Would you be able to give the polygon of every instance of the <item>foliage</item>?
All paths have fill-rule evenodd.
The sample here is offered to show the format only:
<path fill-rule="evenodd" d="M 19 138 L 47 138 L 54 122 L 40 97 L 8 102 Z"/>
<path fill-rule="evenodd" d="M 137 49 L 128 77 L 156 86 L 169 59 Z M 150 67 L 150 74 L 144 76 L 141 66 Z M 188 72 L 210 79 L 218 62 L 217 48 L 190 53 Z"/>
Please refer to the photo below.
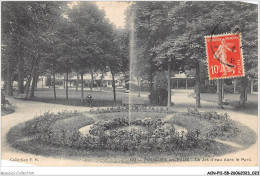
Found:
<path fill-rule="evenodd" d="M 23 88 L 27 88 L 25 92 L 27 95 L 31 86 L 31 96 L 33 95 L 35 83 L 40 75 L 54 75 L 58 73 L 67 74 L 74 72 L 82 74 L 102 71 L 107 71 L 112 68 L 114 74 L 118 73 L 122 71 L 127 72 L 128 34 L 123 30 L 117 31 L 113 25 L 109 23 L 105 16 L 104 11 L 99 9 L 95 3 L 91 2 L 78 2 L 72 7 L 69 2 L 4 2 L 2 6 L 2 16 L 3 26 L 2 35 L 3 43 L 2 47 L 3 51 L 2 74 L 7 84 L 8 89 L 12 90 L 11 85 L 12 80 L 18 80 L 19 84 L 19 93 L 24 93 Z M 24 80 L 26 80 L 26 86 L 23 85 Z M 34 82 L 30 85 L 32 80 Z"/>
<path fill-rule="evenodd" d="M 203 93 L 216 93 L 217 89 L 217 85 L 205 85 L 201 84 L 200 87 L 200 92 Z"/>
<path fill-rule="evenodd" d="M 13 113 L 15 111 L 15 107 L 8 101 L 2 91 L 1 93 L 1 115 L 3 116 L 7 114 Z"/>
<path fill-rule="evenodd" d="M 149 94 L 150 103 L 153 105 L 158 105 L 163 106 L 167 105 L 167 101 L 168 93 L 167 89 L 159 88 L 151 92 L 150 96 Z"/>
<path fill-rule="evenodd" d="M 50 144 L 61 146 L 67 146 L 86 149 L 112 150 L 131 151 L 164 151 L 187 150 L 196 147 L 200 147 L 205 145 L 209 146 L 209 141 L 199 139 L 199 135 L 195 130 L 194 132 L 190 131 L 186 134 L 182 132 L 175 131 L 174 124 L 169 124 L 166 128 L 164 120 L 158 118 L 154 120 L 149 118 L 141 119 L 137 118 L 131 121 L 131 126 L 139 126 L 148 130 L 142 130 L 136 129 L 126 130 L 121 127 L 128 126 L 128 119 L 123 117 L 116 118 L 111 120 L 97 122 L 91 127 L 89 136 L 83 136 L 76 130 L 69 131 L 64 129 L 54 131 L 50 125 L 57 121 L 79 115 L 77 112 L 61 112 L 57 114 L 47 113 L 26 123 L 22 131 L 26 135 L 31 135 L 35 136 L 37 140 Z"/>
<path fill-rule="evenodd" d="M 213 124 L 214 124 L 213 128 L 208 132 L 207 137 L 212 138 L 223 138 L 225 139 L 231 137 L 237 136 L 240 132 L 240 131 L 234 121 L 230 119 L 229 115 L 227 113 L 223 114 L 218 114 L 217 112 L 213 111 L 204 112 L 200 112 L 196 109 L 192 109 L 188 108 L 188 110 L 187 114 L 190 115 L 194 116 L 196 118 L 200 118 L 208 121 Z"/>
<path fill-rule="evenodd" d="M 174 126 L 167 128 L 163 127 L 164 122 L 159 119 L 154 121 L 150 119 L 138 120 L 138 119 L 132 122 L 132 125 L 146 126 L 149 130 L 147 131 L 148 132 L 134 129 L 129 130 L 119 129 L 114 128 L 120 127 L 127 126 L 128 120 L 123 118 L 118 118 L 113 120 L 102 122 L 97 123 L 91 128 L 89 136 L 82 136 L 77 132 L 68 132 L 64 131 L 59 134 L 45 133 L 45 135 L 38 138 L 45 142 L 52 143 L 56 145 L 62 145 L 73 146 L 77 148 L 92 149 L 106 150 L 137 151 L 157 150 L 162 151 L 182 150 L 186 150 L 198 146 L 199 141 L 198 136 L 195 132 L 189 132 L 185 137 L 183 133 L 175 132 Z"/>
<path fill-rule="evenodd" d="M 209 124 L 209 120 L 197 118 L 192 115 L 186 115 L 183 113 L 178 113 L 179 116 L 174 116 L 166 121 L 161 120 L 166 114 L 150 112 L 137 113 L 133 112 L 131 117 L 135 124 L 130 132 L 126 126 L 119 126 L 115 128 L 109 128 L 103 132 L 98 130 L 97 136 L 92 135 L 88 136 L 82 136 L 76 129 L 83 127 L 78 123 L 74 123 L 80 114 L 67 119 L 59 120 L 56 122 L 65 121 L 67 125 L 60 123 L 52 126 L 52 132 L 43 134 L 29 135 L 23 133 L 24 123 L 11 128 L 7 135 L 7 140 L 11 146 L 23 151 L 39 155 L 50 156 L 63 156 L 76 158 L 75 157 L 82 158 L 83 155 L 91 159 L 91 156 L 96 158 L 97 156 L 109 161 L 119 156 L 120 160 L 130 155 L 140 158 L 151 156 L 162 156 L 172 158 L 172 156 L 191 157 L 205 156 L 214 155 L 222 155 L 229 152 L 234 152 L 234 148 L 217 142 L 209 137 L 205 136 L 205 134 L 215 126 L 217 121 Z M 256 135 L 250 128 L 236 124 L 241 132 L 236 135 L 230 135 L 226 138 L 217 136 L 216 138 L 224 138 L 221 140 L 228 140 L 247 148 L 256 142 Z M 128 113 L 112 113 L 96 115 L 95 118 L 98 122 L 96 124 L 127 124 Z M 176 133 L 171 133 L 167 136 L 164 136 L 172 129 L 171 123 L 185 127 L 188 131 L 187 133 L 176 135 Z M 156 132 L 151 124 L 156 124 Z M 93 124 L 90 120 L 86 125 Z M 197 114 L 198 110 L 191 110 Z M 105 128 L 102 125 L 98 129 Z M 153 135 L 145 138 L 148 134 Z M 165 129 L 163 124 L 167 124 Z M 174 141 L 169 142 L 170 138 Z M 197 131 L 198 127 L 201 131 Z"/>
<path fill-rule="evenodd" d="M 32 79 L 36 80 L 36 75 L 41 72 L 41 68 L 38 67 L 41 65 L 42 58 L 46 57 L 49 51 L 49 33 L 57 19 L 61 15 L 64 2 L 56 3 L 58 2 L 4 2 L 2 5 L 2 19 L 3 25 L 2 36 L 3 50 L 4 55 L 3 59 L 6 61 L 1 63 L 4 64 L 3 71 L 10 81 L 10 79 L 18 80 L 19 84 L 19 93 L 22 93 L 24 79 L 27 79 L 28 83 Z M 9 73 L 9 77 L 7 73 Z"/>
<path fill-rule="evenodd" d="M 39 134 L 37 133 L 43 134 L 47 132 L 50 130 L 50 126 L 55 122 L 59 120 L 69 118 L 73 116 L 79 115 L 80 114 L 76 111 L 61 111 L 63 112 L 59 112 L 56 114 L 50 112 L 46 112 L 42 115 L 35 118 L 31 120 L 26 122 L 24 127 L 23 130 L 24 133 L 29 135 L 32 134 Z"/>
<path fill-rule="evenodd" d="M 207 62 L 204 36 L 209 35 L 220 34 L 230 32 L 242 34 L 242 43 L 245 65 L 246 77 L 255 78 L 258 72 L 257 67 L 257 5 L 249 3 L 239 2 L 135 2 L 130 7 L 128 11 L 128 21 L 132 15 L 135 15 L 136 47 L 138 60 L 139 72 L 143 72 L 147 74 L 147 70 L 166 70 L 168 64 L 171 64 L 174 71 L 184 71 L 193 68 L 197 68 L 197 72 L 196 81 L 208 79 L 207 70 Z M 239 79 L 244 87 L 248 84 L 245 80 Z"/>
<path fill-rule="evenodd" d="M 125 105 L 121 106 L 112 107 L 104 108 L 100 108 L 92 109 L 91 108 L 90 113 L 97 114 L 111 113 L 128 112 L 147 112 L 162 113 L 170 113 L 174 112 L 172 111 L 167 108 L 162 107 L 158 106 L 139 105 L 135 105 L 127 106 L 129 105 Z M 122 115 L 121 113 L 120 115 Z"/>

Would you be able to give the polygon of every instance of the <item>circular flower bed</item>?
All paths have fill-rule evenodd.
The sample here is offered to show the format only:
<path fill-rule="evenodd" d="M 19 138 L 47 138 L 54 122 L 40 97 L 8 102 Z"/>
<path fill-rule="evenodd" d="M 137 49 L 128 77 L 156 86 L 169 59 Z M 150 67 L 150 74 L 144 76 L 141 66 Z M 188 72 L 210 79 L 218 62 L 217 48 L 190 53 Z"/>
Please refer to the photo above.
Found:
<path fill-rule="evenodd" d="M 45 143 L 63 146 L 66 146 L 84 149 L 90 149 L 124 151 L 152 151 L 156 150 L 163 151 L 184 150 L 188 149 L 195 148 L 202 145 L 210 145 L 211 141 L 208 139 L 199 139 L 199 131 L 190 131 L 186 133 L 176 131 L 173 123 L 166 123 L 160 119 L 152 120 L 149 118 L 132 120 L 130 126 L 139 127 L 143 128 L 127 128 L 129 124 L 128 118 L 119 117 L 112 120 L 103 121 L 97 122 L 90 127 L 89 135 L 83 135 L 76 130 L 70 131 L 66 130 L 62 130 L 58 131 L 46 126 L 41 133 L 37 133 L 37 139 Z M 45 119 L 47 123 L 49 121 Z"/>
<path fill-rule="evenodd" d="M 125 151 L 132 150 L 136 151 L 155 150 L 167 151 L 176 150 L 183 150 L 188 148 L 192 148 L 198 146 L 200 140 L 198 131 L 193 132 L 189 132 L 185 135 L 184 132 L 177 132 L 174 127 L 174 124 L 170 123 L 166 128 L 164 121 L 160 119 L 152 120 L 148 118 L 144 119 L 138 119 L 131 121 L 130 127 L 129 129 L 119 128 L 129 126 L 129 121 L 125 118 L 116 118 L 116 119 L 95 123 L 90 130 L 90 135 L 85 138 L 86 142 L 85 141 L 86 146 L 84 147 L 99 149 L 121 150 Z M 147 130 L 136 129 L 131 128 L 131 126 L 141 126 L 146 128 Z"/>
<path fill-rule="evenodd" d="M 181 154 L 189 157 L 198 153 L 203 156 L 218 155 L 235 151 L 233 147 L 225 145 L 215 141 L 215 139 L 221 139 L 225 141 L 233 141 L 238 144 L 247 147 L 256 142 L 255 139 L 249 140 L 253 133 L 246 128 L 230 120 L 227 114 L 220 115 L 215 112 L 200 112 L 195 109 L 189 109 L 187 113 L 149 112 L 122 112 L 98 113 L 89 115 L 84 113 L 64 111 L 56 114 L 48 113 L 19 125 L 12 128 L 7 135 L 8 142 L 14 147 L 26 152 L 48 155 L 49 152 L 46 153 L 49 149 L 53 150 L 52 154 L 57 155 L 58 152 L 62 155 L 67 152 L 77 152 L 78 157 L 83 155 L 87 152 L 91 155 L 96 152 L 102 155 L 110 155 L 114 157 L 118 152 L 122 155 L 132 154 L 136 153 L 136 156 L 146 156 L 147 152 L 158 153 L 163 154 L 166 158 L 171 154 L 175 155 Z M 81 128 L 88 127 L 88 133 L 83 134 L 79 132 Z M 95 121 L 89 117 L 94 116 Z M 129 123 L 129 115 L 130 117 L 130 126 Z"/>

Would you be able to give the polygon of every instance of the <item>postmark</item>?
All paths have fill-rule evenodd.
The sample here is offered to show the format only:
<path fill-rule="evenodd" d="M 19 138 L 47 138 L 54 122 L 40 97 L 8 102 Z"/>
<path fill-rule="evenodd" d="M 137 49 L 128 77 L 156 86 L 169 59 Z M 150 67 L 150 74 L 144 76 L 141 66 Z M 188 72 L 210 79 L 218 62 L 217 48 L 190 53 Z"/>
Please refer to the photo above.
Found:
<path fill-rule="evenodd" d="M 206 49 L 208 64 L 208 72 L 209 78 L 210 80 L 215 79 L 238 77 L 244 76 L 244 70 L 243 59 L 241 43 L 241 34 L 225 34 L 221 35 L 205 36 Z"/>

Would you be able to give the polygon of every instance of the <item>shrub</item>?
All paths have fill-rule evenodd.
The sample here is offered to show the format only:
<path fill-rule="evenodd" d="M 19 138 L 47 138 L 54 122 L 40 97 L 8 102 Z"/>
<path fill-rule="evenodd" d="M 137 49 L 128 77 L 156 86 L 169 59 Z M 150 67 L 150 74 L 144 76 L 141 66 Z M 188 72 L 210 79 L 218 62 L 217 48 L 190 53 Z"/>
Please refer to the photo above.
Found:
<path fill-rule="evenodd" d="M 204 84 L 200 85 L 200 92 L 203 93 L 216 93 L 217 89 L 217 85 L 202 85 Z"/>
<path fill-rule="evenodd" d="M 10 103 L 6 98 L 3 92 L 1 92 L 1 115 L 3 116 L 14 112 L 15 111 L 15 107 L 11 104 Z"/>
<path fill-rule="evenodd" d="M 121 129 L 116 129 L 117 127 L 128 126 L 128 119 L 122 118 L 116 118 L 116 119 L 103 122 L 99 122 L 92 126 L 90 132 L 90 136 L 87 136 L 88 139 L 96 139 L 100 145 L 96 145 L 92 144 L 88 146 L 88 148 L 95 149 L 122 150 L 121 151 L 137 150 L 141 151 L 150 150 L 170 151 L 171 150 L 183 150 L 188 148 L 192 148 L 197 146 L 199 140 L 198 136 L 196 132 L 189 132 L 186 136 L 182 133 L 175 132 L 174 125 L 167 129 L 162 126 L 166 123 L 162 119 L 152 120 L 148 118 L 142 120 L 138 119 L 131 122 L 131 125 L 141 125 L 149 129 L 145 131 L 133 129 L 129 130 Z"/>
<path fill-rule="evenodd" d="M 161 88 L 159 89 L 158 89 L 152 92 L 151 93 L 149 96 L 150 101 L 151 105 L 155 105 L 166 106 L 167 104 L 168 93 L 167 89 Z"/>
<path fill-rule="evenodd" d="M 118 118 L 98 122 L 92 125 L 88 135 L 84 136 L 75 129 L 70 127 L 70 130 L 53 130 L 50 128 L 51 124 L 58 120 L 69 118 L 73 116 L 78 116 L 77 112 L 62 112 L 57 114 L 47 113 L 26 123 L 23 132 L 29 135 L 34 134 L 37 138 L 37 140 L 49 144 L 60 146 L 66 146 L 75 148 L 79 148 L 87 150 L 98 150 L 143 151 L 169 151 L 193 149 L 198 147 L 203 148 L 210 148 L 213 142 L 210 142 L 212 137 L 219 136 L 223 134 L 228 135 L 233 135 L 236 129 L 233 128 L 234 124 L 231 123 L 227 114 L 219 115 L 215 111 L 202 113 L 195 109 L 189 109 L 187 113 L 193 116 L 211 121 L 217 122 L 215 127 L 208 133 L 207 138 L 200 138 L 200 130 L 193 131 L 189 131 L 186 133 L 176 131 L 173 123 L 169 123 L 169 125 L 165 126 L 165 122 L 160 118 L 146 118 L 142 119 L 138 118 L 131 121 L 131 125 L 139 126 L 148 130 L 134 129 L 136 128 L 128 129 L 120 128 L 129 125 L 128 118 L 122 116 Z M 104 119 L 107 118 L 103 115 L 102 115 Z M 220 123 L 217 121 L 223 121 Z"/>
<path fill-rule="evenodd" d="M 78 131 L 69 131 L 63 130 L 59 132 L 52 131 L 49 127 L 55 120 L 65 118 L 71 115 L 70 113 L 60 113 L 59 115 L 55 115 L 51 113 L 47 113 L 40 118 L 36 118 L 30 122 L 29 121 L 23 131 L 29 134 L 37 133 L 37 139 L 46 143 L 61 146 L 66 146 L 78 148 L 87 149 L 131 151 L 139 151 L 156 150 L 163 151 L 184 150 L 188 148 L 192 148 L 197 146 L 199 142 L 199 139 L 195 132 L 189 132 L 186 136 L 182 133 L 176 132 L 173 125 L 166 129 L 163 125 L 166 123 L 161 119 L 153 120 L 149 118 L 142 119 L 137 119 L 131 122 L 131 125 L 139 125 L 147 128 L 149 130 L 145 131 L 134 129 L 128 130 L 116 128 L 130 125 L 127 118 L 122 118 L 122 117 L 114 119 L 95 123 L 90 130 L 90 135 L 86 136 L 82 136 Z M 29 126 L 32 127 L 29 131 Z M 56 118 L 52 117 L 56 116 Z"/>
<path fill-rule="evenodd" d="M 200 112 L 196 109 L 188 109 L 187 115 L 192 115 L 193 117 L 202 118 L 214 124 L 214 126 L 209 132 L 207 135 L 208 137 L 213 138 L 225 138 L 235 136 L 239 134 L 240 132 L 235 124 L 235 122 L 229 118 L 231 117 L 226 113 L 222 114 L 218 114 L 217 112 L 213 111 L 204 112 Z"/>
<path fill-rule="evenodd" d="M 25 123 L 25 127 L 23 129 L 23 133 L 30 135 L 31 134 L 43 133 L 43 134 L 50 130 L 49 127 L 50 129 L 51 124 L 59 120 L 68 118 L 80 114 L 76 111 L 61 111 L 63 112 L 59 112 L 56 114 L 48 112 L 47 112 L 40 116 L 36 117 L 33 119 Z"/>

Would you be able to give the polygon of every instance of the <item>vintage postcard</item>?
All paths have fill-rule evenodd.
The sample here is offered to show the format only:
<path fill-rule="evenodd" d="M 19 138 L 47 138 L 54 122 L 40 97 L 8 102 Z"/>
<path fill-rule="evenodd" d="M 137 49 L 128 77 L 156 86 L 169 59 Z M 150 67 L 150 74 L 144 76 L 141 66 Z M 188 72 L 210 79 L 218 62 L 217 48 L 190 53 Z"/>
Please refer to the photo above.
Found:
<path fill-rule="evenodd" d="M 214 175 L 259 175 L 258 164 L 258 1 L 100 1 L 1 1 L 1 149 L 2 175 L 29 175 L 47 173 L 47 170 L 31 172 L 21 170 L 14 173 L 15 166 L 129 166 L 159 166 L 182 167 L 182 173 L 186 173 L 185 166 L 208 167 L 206 171 L 199 174 Z M 218 166 L 227 168 L 217 171 L 209 168 Z M 237 167 L 237 170 L 228 170 L 228 167 Z M 250 166 L 245 170 L 244 166 Z M 59 173 L 65 173 L 65 169 Z"/>

